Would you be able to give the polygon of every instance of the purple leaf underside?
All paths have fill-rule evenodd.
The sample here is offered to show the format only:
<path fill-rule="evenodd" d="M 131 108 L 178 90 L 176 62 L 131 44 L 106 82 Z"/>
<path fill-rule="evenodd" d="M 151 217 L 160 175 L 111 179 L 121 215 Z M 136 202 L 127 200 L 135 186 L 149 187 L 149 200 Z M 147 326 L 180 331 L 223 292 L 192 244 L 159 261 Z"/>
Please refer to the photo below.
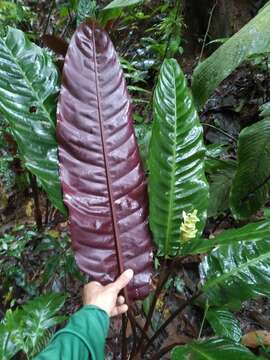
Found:
<path fill-rule="evenodd" d="M 79 27 L 72 38 L 65 60 L 57 118 L 57 134 L 59 146 L 60 171 L 65 203 L 69 209 L 70 227 L 73 247 L 77 263 L 82 270 L 104 285 L 114 280 L 125 269 L 132 268 L 136 274 L 128 287 L 128 296 L 130 300 L 143 299 L 149 294 L 152 265 L 152 244 L 148 224 L 148 206 L 146 182 L 132 123 L 131 105 L 124 78 L 115 49 L 107 33 L 92 22 L 86 22 Z"/>

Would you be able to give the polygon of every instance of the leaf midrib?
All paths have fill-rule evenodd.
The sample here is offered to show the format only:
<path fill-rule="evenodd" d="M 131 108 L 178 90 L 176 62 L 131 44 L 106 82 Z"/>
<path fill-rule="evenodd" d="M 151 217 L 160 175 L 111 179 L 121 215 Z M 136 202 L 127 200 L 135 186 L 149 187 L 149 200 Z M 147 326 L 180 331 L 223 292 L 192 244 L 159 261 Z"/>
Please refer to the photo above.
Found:
<path fill-rule="evenodd" d="M 103 151 L 103 155 L 105 170 L 109 201 L 110 205 L 112 222 L 113 228 L 116 253 L 118 267 L 119 275 L 124 271 L 124 266 L 123 262 L 121 245 L 119 240 L 120 238 L 118 224 L 114 206 L 114 201 L 112 189 L 112 183 L 108 163 L 107 152 L 105 140 L 104 129 L 102 119 L 102 115 L 100 97 L 99 85 L 97 64 L 96 51 L 95 29 L 95 25 L 93 22 L 92 26 L 93 42 L 93 55 L 94 63 L 95 81 L 97 96 L 97 100 L 98 116 L 101 138 L 102 145 Z M 127 292 L 124 296 L 127 297 Z M 125 300 L 128 301 L 128 299 Z"/>
<path fill-rule="evenodd" d="M 173 161 L 172 174 L 170 184 L 169 210 L 168 213 L 166 230 L 165 247 L 164 251 L 165 255 L 165 256 L 169 256 L 170 252 L 169 253 L 170 248 L 171 230 L 172 217 L 174 200 L 175 186 L 175 179 L 176 165 L 175 167 L 176 161 L 176 142 L 177 130 L 176 132 L 177 126 L 177 108 L 176 103 L 177 105 L 176 86 L 176 78 L 175 73 L 173 68 L 174 82 L 174 100 L 175 98 L 174 105 L 175 120 L 174 129 L 174 135 L 173 156 Z"/>

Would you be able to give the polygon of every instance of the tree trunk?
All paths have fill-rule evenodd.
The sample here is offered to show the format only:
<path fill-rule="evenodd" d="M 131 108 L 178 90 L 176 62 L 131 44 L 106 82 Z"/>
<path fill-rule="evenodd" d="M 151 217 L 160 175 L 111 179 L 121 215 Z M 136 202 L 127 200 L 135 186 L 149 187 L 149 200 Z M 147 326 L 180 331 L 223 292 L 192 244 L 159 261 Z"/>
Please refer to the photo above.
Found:
<path fill-rule="evenodd" d="M 184 21 L 186 25 L 186 33 L 183 35 L 186 40 L 186 48 L 187 54 L 199 54 L 205 34 L 207 33 L 207 43 L 208 42 L 215 39 L 221 38 L 225 38 L 230 36 L 242 28 L 252 17 L 254 15 L 253 10 L 254 0 L 184 0 Z M 210 15 L 212 13 L 211 23 L 210 21 Z M 209 33 L 206 32 L 209 26 Z"/>

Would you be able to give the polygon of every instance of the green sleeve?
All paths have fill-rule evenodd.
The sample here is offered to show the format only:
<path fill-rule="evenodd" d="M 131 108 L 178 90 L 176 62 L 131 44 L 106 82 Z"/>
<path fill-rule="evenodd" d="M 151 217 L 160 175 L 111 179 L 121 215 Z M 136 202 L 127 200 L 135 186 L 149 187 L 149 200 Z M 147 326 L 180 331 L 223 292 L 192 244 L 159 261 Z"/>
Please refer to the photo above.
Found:
<path fill-rule="evenodd" d="M 104 360 L 104 355 L 105 341 L 109 326 L 109 318 L 106 312 L 95 306 L 87 305 L 73 315 L 70 319 L 66 327 L 57 332 L 53 337 L 50 343 L 44 351 L 34 358 L 34 360 L 90 360 Z"/>

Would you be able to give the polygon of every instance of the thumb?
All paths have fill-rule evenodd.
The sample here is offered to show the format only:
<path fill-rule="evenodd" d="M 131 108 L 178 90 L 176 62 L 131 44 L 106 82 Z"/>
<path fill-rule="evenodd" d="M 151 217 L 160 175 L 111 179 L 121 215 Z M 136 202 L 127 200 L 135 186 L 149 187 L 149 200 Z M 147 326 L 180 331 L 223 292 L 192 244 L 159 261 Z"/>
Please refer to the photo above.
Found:
<path fill-rule="evenodd" d="M 85 285 L 84 286 L 84 291 L 88 291 L 89 293 L 89 291 L 94 292 L 99 290 L 103 288 L 103 287 L 100 283 L 96 281 L 93 281 Z"/>
<path fill-rule="evenodd" d="M 131 269 L 127 269 L 129 270 L 124 271 L 113 284 L 114 287 L 117 292 L 120 292 L 130 281 L 133 278 L 134 274 L 133 270 Z"/>

